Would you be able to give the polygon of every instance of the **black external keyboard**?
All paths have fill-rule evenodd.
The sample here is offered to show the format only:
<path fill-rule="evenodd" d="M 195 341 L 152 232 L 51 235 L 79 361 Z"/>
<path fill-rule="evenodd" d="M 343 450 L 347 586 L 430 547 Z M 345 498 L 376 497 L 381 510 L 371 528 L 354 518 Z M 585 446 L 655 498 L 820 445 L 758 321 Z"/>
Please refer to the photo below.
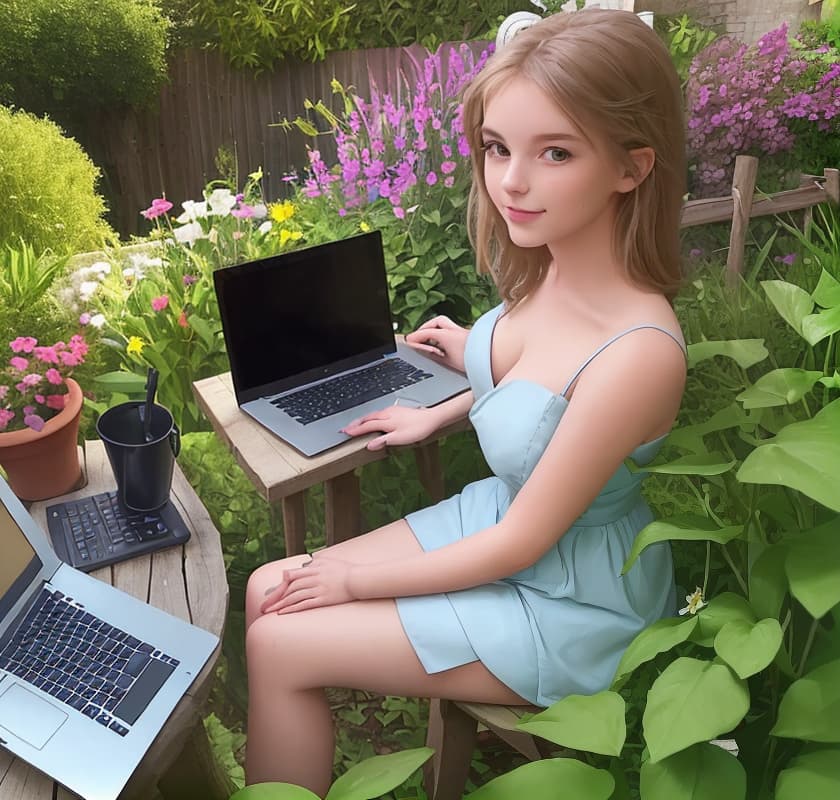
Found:
<path fill-rule="evenodd" d="M 77 602 L 58 591 L 44 588 L 14 633 L 0 652 L 0 667 L 84 714 L 119 736 L 125 736 L 168 677 L 179 664 L 178 660 L 89 613 Z"/>
<path fill-rule="evenodd" d="M 85 572 L 166 547 L 185 543 L 190 538 L 190 533 L 179 513 L 171 502 L 154 512 L 135 512 L 127 509 L 119 503 L 116 492 L 112 491 L 49 506 L 46 510 L 49 532 L 56 553 L 64 561 Z"/>
<path fill-rule="evenodd" d="M 431 377 L 431 373 L 426 372 L 399 358 L 389 358 L 370 366 L 274 399 L 270 402 L 304 425 L 381 397 Z"/>

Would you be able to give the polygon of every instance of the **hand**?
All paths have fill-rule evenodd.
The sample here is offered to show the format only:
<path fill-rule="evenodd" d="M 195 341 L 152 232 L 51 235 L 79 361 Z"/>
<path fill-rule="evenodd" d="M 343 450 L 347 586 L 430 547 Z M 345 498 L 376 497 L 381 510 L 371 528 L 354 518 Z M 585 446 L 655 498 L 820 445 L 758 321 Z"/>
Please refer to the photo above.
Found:
<path fill-rule="evenodd" d="M 438 426 L 432 409 L 403 407 L 398 405 L 392 405 L 364 416 L 350 423 L 342 431 L 352 437 L 381 430 L 384 434 L 371 440 L 367 445 L 368 450 L 379 450 L 388 445 L 402 445 L 411 444 L 424 440 L 436 430 Z"/>
<path fill-rule="evenodd" d="M 262 614 L 274 612 L 281 614 L 350 602 L 354 599 L 349 590 L 349 578 L 350 564 L 332 557 L 315 554 L 312 559 L 301 567 L 284 571 L 281 583 L 269 590 L 260 608 Z"/>
<path fill-rule="evenodd" d="M 449 367 L 464 373 L 464 350 L 469 331 L 453 322 L 447 316 L 438 316 L 422 324 L 417 330 L 406 335 L 405 343 L 422 352 Z"/>

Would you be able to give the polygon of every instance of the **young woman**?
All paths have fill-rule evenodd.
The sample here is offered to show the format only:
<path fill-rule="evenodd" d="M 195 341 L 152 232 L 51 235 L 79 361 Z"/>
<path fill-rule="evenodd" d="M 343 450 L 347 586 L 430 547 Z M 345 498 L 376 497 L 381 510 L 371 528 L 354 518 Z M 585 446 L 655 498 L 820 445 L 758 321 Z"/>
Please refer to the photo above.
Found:
<path fill-rule="evenodd" d="M 468 411 L 493 477 L 466 486 L 462 493 L 383 528 L 316 553 L 267 564 L 252 574 L 247 595 L 247 648 L 250 694 L 246 777 L 250 783 L 277 780 L 300 784 L 323 795 L 329 786 L 333 756 L 332 722 L 324 686 L 362 688 L 385 694 L 441 697 L 481 702 L 549 704 L 570 693 L 593 693 L 608 687 L 623 650 L 642 628 L 675 609 L 672 567 L 668 545 L 650 546 L 625 576 L 619 574 L 636 535 L 652 518 L 639 492 L 640 477 L 622 464 L 629 456 L 642 465 L 654 457 L 677 414 L 685 379 L 684 345 L 670 301 L 679 284 L 678 226 L 684 177 L 684 146 L 679 83 L 665 48 L 652 31 L 631 12 L 589 10 L 553 16 L 520 33 L 495 55 L 467 89 L 463 113 L 475 171 L 469 213 L 478 265 L 492 274 L 503 302 L 466 330 L 440 317 L 406 337 L 409 342 L 467 373 L 473 390 L 431 409 L 390 407 L 347 426 L 352 436 L 377 432 L 368 447 L 415 443 Z"/>

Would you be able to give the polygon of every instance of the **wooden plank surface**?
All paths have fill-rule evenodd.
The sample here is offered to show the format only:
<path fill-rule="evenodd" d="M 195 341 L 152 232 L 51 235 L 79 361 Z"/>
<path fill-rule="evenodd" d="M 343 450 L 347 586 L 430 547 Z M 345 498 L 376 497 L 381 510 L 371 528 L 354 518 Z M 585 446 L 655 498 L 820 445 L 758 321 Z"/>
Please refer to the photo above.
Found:
<path fill-rule="evenodd" d="M 97 570 L 90 574 L 138 598 L 222 637 L 228 601 L 228 590 L 220 537 L 203 505 L 176 464 L 173 478 L 172 499 L 193 534 L 184 546 L 170 548 Z M 149 800 L 159 796 L 153 785 L 176 760 L 200 719 L 200 710 L 210 690 L 220 648 L 216 649 L 155 740 L 121 796 L 127 800 Z M 0 749 L 0 800 L 73 800 L 78 797 L 28 765 Z M 87 483 L 83 488 L 60 499 L 86 496 L 113 489 L 115 482 L 101 442 L 86 442 L 85 463 Z M 32 505 L 30 512 L 38 524 L 46 531 L 46 506 L 59 498 Z"/>
<path fill-rule="evenodd" d="M 311 457 L 302 455 L 239 409 L 235 399 L 230 372 L 196 381 L 193 387 L 198 404 L 207 416 L 214 429 L 231 450 L 237 461 L 265 499 L 271 503 L 325 481 L 345 474 L 356 468 L 388 457 L 392 449 L 387 448 L 374 452 L 366 449 L 366 444 L 374 435 L 352 439 L 324 453 Z M 419 445 L 429 444 L 442 437 L 469 428 L 469 422 L 465 418 L 438 431 Z"/>

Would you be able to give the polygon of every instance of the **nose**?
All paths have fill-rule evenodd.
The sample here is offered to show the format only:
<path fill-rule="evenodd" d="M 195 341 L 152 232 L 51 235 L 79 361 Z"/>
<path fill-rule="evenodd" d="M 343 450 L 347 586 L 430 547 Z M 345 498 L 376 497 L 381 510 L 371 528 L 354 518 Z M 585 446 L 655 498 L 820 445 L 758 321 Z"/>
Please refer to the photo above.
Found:
<path fill-rule="evenodd" d="M 521 194 L 526 192 L 528 188 L 527 171 L 524 165 L 520 159 L 511 156 L 506 162 L 504 172 L 501 178 L 500 184 L 502 189 L 506 192 L 513 194 Z"/>

